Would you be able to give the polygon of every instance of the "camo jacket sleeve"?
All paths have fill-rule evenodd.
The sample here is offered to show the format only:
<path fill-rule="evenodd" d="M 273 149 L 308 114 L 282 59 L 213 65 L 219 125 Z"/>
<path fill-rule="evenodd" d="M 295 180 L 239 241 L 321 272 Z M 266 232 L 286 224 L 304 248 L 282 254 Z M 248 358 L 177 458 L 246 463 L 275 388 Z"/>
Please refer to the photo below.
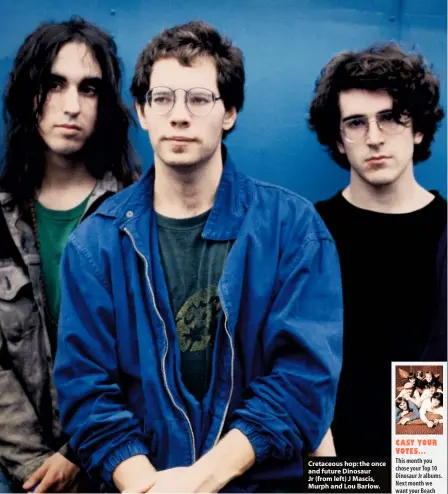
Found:
<path fill-rule="evenodd" d="M 36 413 L 28 397 L 10 365 L 0 320 L 0 464 L 15 480 L 22 482 L 35 470 L 40 466 L 47 457 L 54 453 L 44 442 L 41 427 Z"/>

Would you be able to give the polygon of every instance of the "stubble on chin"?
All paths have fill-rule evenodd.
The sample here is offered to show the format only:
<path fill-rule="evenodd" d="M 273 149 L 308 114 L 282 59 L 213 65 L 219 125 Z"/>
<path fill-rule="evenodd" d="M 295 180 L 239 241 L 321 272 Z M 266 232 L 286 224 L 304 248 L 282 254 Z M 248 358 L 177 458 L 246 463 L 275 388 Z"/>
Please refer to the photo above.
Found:
<path fill-rule="evenodd" d="M 160 162 L 165 166 L 178 170 L 184 169 L 185 171 L 199 168 L 210 160 L 213 154 L 202 154 L 199 152 L 190 152 L 180 146 L 174 146 L 171 150 L 171 152 L 164 152 L 156 153 Z"/>
<path fill-rule="evenodd" d="M 176 170 L 183 169 L 189 169 L 197 164 L 198 160 L 192 157 L 187 155 L 187 153 L 173 153 L 172 155 L 168 155 L 164 153 L 158 155 L 159 161 L 162 165 Z"/>

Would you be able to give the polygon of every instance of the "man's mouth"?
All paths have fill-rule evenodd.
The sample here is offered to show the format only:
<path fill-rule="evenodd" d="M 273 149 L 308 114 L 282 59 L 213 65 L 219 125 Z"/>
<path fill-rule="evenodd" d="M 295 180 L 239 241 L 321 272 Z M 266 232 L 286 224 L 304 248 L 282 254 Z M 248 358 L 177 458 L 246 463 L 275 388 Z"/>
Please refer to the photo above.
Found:
<path fill-rule="evenodd" d="M 197 139 L 181 136 L 168 136 L 170 137 L 165 137 L 164 140 L 165 140 L 182 143 L 195 142 L 196 140 Z"/>
<path fill-rule="evenodd" d="M 57 125 L 56 127 L 68 130 L 79 131 L 81 130 L 81 127 L 78 126 L 73 124 L 60 124 L 62 125 Z"/>
<path fill-rule="evenodd" d="M 390 157 L 382 155 L 375 155 L 366 160 L 367 163 L 371 163 L 372 164 L 381 162 L 386 160 Z"/>

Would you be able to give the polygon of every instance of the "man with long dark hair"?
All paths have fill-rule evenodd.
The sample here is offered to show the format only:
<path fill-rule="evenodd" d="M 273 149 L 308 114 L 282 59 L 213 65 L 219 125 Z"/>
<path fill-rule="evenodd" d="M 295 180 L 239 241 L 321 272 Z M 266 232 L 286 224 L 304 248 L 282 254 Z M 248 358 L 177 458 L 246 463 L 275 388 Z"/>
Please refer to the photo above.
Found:
<path fill-rule="evenodd" d="M 439 102 L 439 82 L 422 56 L 405 52 L 396 44 L 374 45 L 360 52 L 345 52 L 337 55 L 325 66 L 316 85 L 314 98 L 311 104 L 309 123 L 336 163 L 350 172 L 350 181 L 346 188 L 327 200 L 319 202 L 316 206 L 336 242 L 341 264 L 344 300 L 344 357 L 333 426 L 337 455 L 390 457 L 391 423 L 390 406 L 376 407 L 371 416 L 358 412 L 351 402 L 361 389 L 374 389 L 376 400 L 384 404 L 390 403 L 391 389 L 391 361 L 446 360 L 446 327 L 437 327 L 438 291 L 446 287 L 446 278 L 441 282 L 443 252 L 438 262 L 439 244 L 446 234 L 447 210 L 446 200 L 436 191 L 428 191 L 417 182 L 413 166 L 429 158 L 434 135 L 444 114 Z M 362 430 L 362 441 L 352 432 Z"/>
<path fill-rule="evenodd" d="M 121 70 L 115 43 L 106 32 L 80 18 L 72 18 L 69 22 L 43 24 L 25 39 L 16 56 L 4 94 L 4 115 L 6 130 L 4 159 L 0 179 L 0 413 L 0 465 L 11 482 L 20 483 L 26 491 L 35 488 L 35 492 L 66 491 L 76 488 L 79 475 L 79 469 L 60 430 L 56 393 L 52 380 L 60 299 L 59 268 L 62 251 L 71 231 L 105 199 L 132 182 L 136 172 L 128 139 L 130 116 L 120 97 Z"/>

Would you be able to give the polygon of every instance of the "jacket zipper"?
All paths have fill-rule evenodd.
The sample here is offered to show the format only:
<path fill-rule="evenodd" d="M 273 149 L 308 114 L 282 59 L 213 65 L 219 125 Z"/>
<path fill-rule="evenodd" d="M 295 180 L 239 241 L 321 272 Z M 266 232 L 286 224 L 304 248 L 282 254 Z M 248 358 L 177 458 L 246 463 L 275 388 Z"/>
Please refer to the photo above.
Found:
<path fill-rule="evenodd" d="M 169 389 L 166 376 L 165 364 L 166 358 L 168 351 L 168 338 L 165 323 L 158 310 L 155 300 L 154 292 L 153 291 L 150 280 L 149 275 L 148 261 L 145 257 L 139 250 L 136 246 L 134 239 L 132 235 L 126 227 L 124 230 L 130 238 L 133 246 L 135 250 L 139 256 L 144 262 L 145 266 L 145 273 L 147 281 L 151 294 L 153 301 L 154 307 L 159 318 L 163 326 L 166 345 L 165 350 L 162 361 L 162 369 L 164 384 L 166 389 L 175 408 L 179 410 L 182 414 L 187 422 L 190 431 L 193 455 L 193 463 L 197 462 L 196 461 L 196 453 L 194 433 L 192 428 L 191 423 L 186 413 L 181 407 L 177 405 L 171 392 Z"/>
<path fill-rule="evenodd" d="M 227 322 L 228 318 L 223 301 L 223 297 L 219 297 L 221 298 L 221 304 L 223 309 L 224 315 L 224 327 L 230 343 L 231 353 L 231 383 L 228 401 L 225 408 L 221 424 L 217 436 L 215 440 L 214 445 L 215 447 L 218 442 L 222 433 L 223 428 L 230 404 L 234 386 L 234 352 L 233 343 L 229 332 L 227 326 Z"/>

